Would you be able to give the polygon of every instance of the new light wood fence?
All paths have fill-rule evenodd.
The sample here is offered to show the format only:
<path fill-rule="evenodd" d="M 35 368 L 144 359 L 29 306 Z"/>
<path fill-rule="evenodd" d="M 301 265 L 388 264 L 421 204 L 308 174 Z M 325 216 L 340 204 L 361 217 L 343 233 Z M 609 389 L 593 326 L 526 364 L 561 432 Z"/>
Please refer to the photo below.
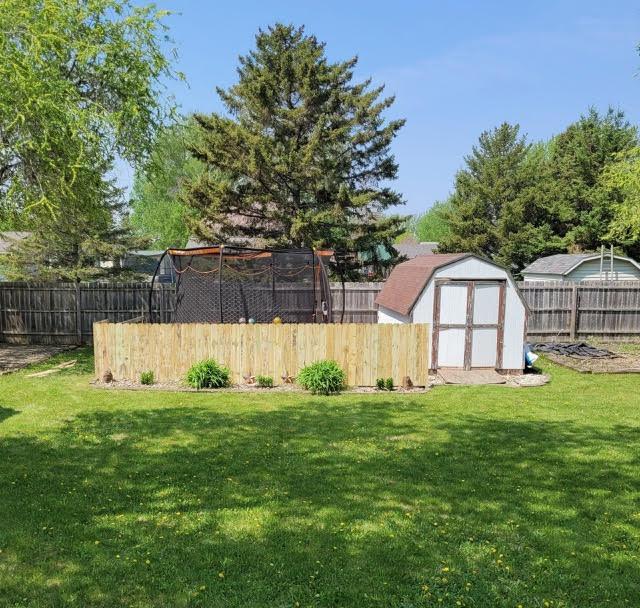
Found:
<path fill-rule="evenodd" d="M 23 344 L 35 343 L 46 344 L 91 344 L 93 324 L 101 320 L 121 322 L 149 315 L 149 283 L 44 283 L 0 282 L 0 342 Z M 374 301 L 382 283 L 345 283 L 345 307 L 342 315 L 343 297 L 341 284 L 331 283 L 331 289 L 334 320 L 338 322 L 343 318 L 345 323 L 376 323 L 377 317 Z M 151 306 L 154 320 L 165 322 L 173 321 L 175 301 L 175 287 L 172 283 L 155 285 Z"/>
<path fill-rule="evenodd" d="M 415 385 L 425 385 L 428 380 L 429 358 L 429 324 L 423 324 L 255 324 L 158 324 L 97 322 L 93 328 L 96 378 L 101 379 L 108 369 L 116 379 L 138 381 L 142 372 L 152 370 L 159 382 L 182 380 L 192 363 L 211 357 L 231 368 L 235 382 L 242 383 L 244 375 L 269 375 L 279 384 L 284 374 L 295 376 L 304 365 L 323 359 L 335 359 L 346 372 L 348 384 L 355 386 L 373 386 L 378 377 L 391 377 L 399 385 L 405 376 L 409 376 Z"/>

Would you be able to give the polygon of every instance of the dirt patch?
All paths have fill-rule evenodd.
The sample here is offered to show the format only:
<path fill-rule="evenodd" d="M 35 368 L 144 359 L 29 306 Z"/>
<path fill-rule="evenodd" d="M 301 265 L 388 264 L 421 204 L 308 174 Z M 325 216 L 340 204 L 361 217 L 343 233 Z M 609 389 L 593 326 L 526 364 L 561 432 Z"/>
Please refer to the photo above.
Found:
<path fill-rule="evenodd" d="M 36 345 L 16 345 L 2 344 L 0 347 L 0 375 L 16 371 L 26 367 L 30 365 L 42 362 L 57 354 L 70 350 L 70 347 L 66 346 Z"/>
<path fill-rule="evenodd" d="M 544 355 L 550 360 L 556 363 L 583 373 L 640 373 L 640 344 L 630 343 L 598 343 L 597 346 L 612 351 L 615 355 L 605 358 L 584 358 L 563 356 L 549 353 Z"/>

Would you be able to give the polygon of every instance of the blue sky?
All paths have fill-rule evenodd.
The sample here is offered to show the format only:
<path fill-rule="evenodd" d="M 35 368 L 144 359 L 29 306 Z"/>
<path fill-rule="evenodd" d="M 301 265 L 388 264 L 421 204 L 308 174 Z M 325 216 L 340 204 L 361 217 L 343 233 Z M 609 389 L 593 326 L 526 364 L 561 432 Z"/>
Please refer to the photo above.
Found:
<path fill-rule="evenodd" d="M 407 124 L 392 147 L 401 168 L 395 185 L 408 201 L 402 212 L 421 212 L 450 192 L 454 176 L 480 133 L 506 120 L 519 123 L 532 140 L 547 138 L 561 130 L 592 105 L 604 110 L 610 105 L 623 109 L 632 123 L 640 123 L 640 57 L 635 49 L 640 40 L 640 3 L 629 1 L 465 1 L 334 1 L 237 0 L 230 2 L 158 0 L 158 6 L 177 12 L 167 20 L 179 55 L 177 68 L 185 72 L 189 84 L 169 83 L 170 90 L 185 111 L 221 111 L 214 87 L 231 85 L 236 79 L 237 56 L 251 50 L 257 29 L 279 21 L 303 25 L 327 44 L 327 55 L 334 60 L 359 55 L 358 78 L 372 77 L 375 84 L 386 83 L 387 91 L 396 95 L 396 102 L 390 116 L 407 118 Z"/>

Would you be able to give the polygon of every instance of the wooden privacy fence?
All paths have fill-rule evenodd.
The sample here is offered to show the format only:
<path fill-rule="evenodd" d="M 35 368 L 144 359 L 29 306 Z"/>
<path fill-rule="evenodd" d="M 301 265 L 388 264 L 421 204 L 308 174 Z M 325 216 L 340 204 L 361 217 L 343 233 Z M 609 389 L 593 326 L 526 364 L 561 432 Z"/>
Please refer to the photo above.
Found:
<path fill-rule="evenodd" d="M 597 281 L 576 283 L 547 281 L 548 282 L 524 282 L 519 284 L 524 297 L 530 308 L 527 337 L 529 341 L 570 341 L 592 337 L 605 340 L 624 340 L 640 336 L 640 281 L 601 282 Z"/>
<path fill-rule="evenodd" d="M 93 324 L 101 320 L 121 322 L 149 315 L 149 283 L 36 283 L 0 282 L 0 342 L 55 344 L 90 344 L 92 340 Z M 374 301 L 382 283 L 346 283 L 344 323 L 375 323 L 377 319 Z M 154 287 L 151 307 L 154 319 L 164 322 L 172 322 L 175 302 L 175 286 L 171 284 L 159 284 Z M 339 322 L 342 316 L 342 289 L 339 283 L 331 283 L 331 289 L 334 320 Z"/>
<path fill-rule="evenodd" d="M 148 315 L 149 283 L 72 283 L 38 284 L 0 282 L 0 342 L 59 344 L 78 344 L 91 343 L 93 323 L 102 320 L 120 322 Z M 630 339 L 640 336 L 640 282 L 632 281 L 610 283 L 598 282 L 570 283 L 550 281 L 519 283 L 520 287 L 531 311 L 528 324 L 528 339 L 532 341 L 584 339 L 591 336 L 612 340 Z M 344 323 L 375 323 L 378 317 L 374 301 L 383 283 L 346 283 Z M 152 300 L 152 312 L 162 322 L 172 322 L 176 288 L 171 284 L 160 284 L 155 287 Z M 331 289 L 334 320 L 338 323 L 342 316 L 342 292 L 340 283 L 331 283 Z"/>
<path fill-rule="evenodd" d="M 378 377 L 391 377 L 399 385 L 406 375 L 417 385 L 425 385 L 428 380 L 429 358 L 429 324 L 255 324 L 162 324 L 97 322 L 94 327 L 95 374 L 100 380 L 108 369 L 115 379 L 138 381 L 142 372 L 151 370 L 159 382 L 182 380 L 191 365 L 203 359 L 213 358 L 230 368 L 235 382 L 242 383 L 244 375 L 269 375 L 279 384 L 284 373 L 295 376 L 304 365 L 323 359 L 335 359 L 346 372 L 348 385 L 373 386 Z"/>

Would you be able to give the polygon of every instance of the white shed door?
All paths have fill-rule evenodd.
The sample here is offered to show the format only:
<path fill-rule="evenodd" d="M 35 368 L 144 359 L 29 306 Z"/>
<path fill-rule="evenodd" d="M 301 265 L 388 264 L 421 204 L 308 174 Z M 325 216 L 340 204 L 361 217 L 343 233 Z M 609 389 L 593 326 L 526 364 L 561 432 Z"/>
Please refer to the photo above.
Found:
<path fill-rule="evenodd" d="M 497 365 L 498 331 L 501 285 L 494 283 L 483 283 L 477 282 L 474 287 L 473 304 L 473 330 L 471 350 L 471 367 L 490 367 L 494 369 Z"/>
<path fill-rule="evenodd" d="M 432 355 L 433 367 L 451 367 L 467 369 L 476 368 L 502 368 L 503 323 L 506 285 L 504 281 L 478 280 L 436 280 L 435 293 Z"/>
<path fill-rule="evenodd" d="M 440 329 L 438 353 L 438 362 L 440 367 L 462 367 L 464 362 L 465 344 L 465 334 L 467 311 L 467 283 L 443 283 L 440 292 Z"/>

